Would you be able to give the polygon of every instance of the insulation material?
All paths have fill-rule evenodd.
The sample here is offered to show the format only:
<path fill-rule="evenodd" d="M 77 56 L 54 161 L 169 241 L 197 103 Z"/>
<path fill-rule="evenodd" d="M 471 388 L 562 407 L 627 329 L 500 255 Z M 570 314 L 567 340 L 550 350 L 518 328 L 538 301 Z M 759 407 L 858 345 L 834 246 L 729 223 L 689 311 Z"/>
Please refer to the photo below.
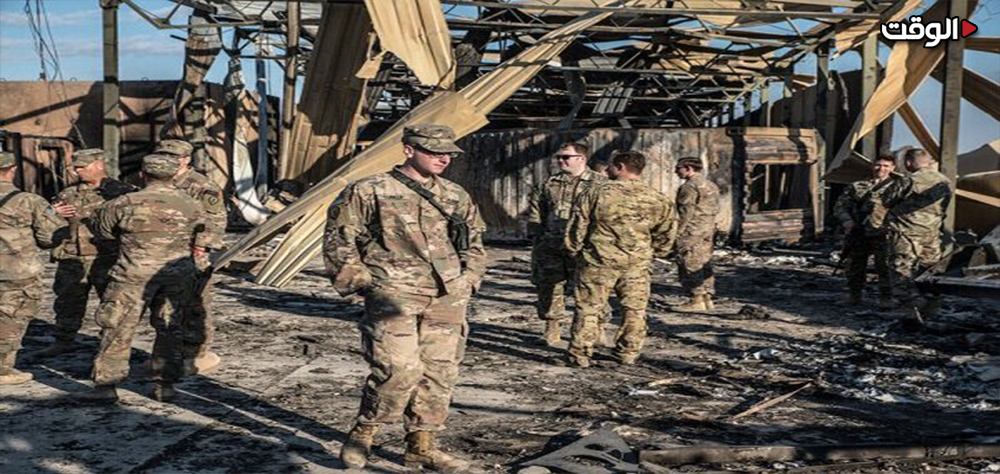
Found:
<path fill-rule="evenodd" d="M 899 41 L 894 44 L 885 71 L 885 76 L 855 122 L 847 138 L 843 143 L 828 168 L 830 170 L 823 178 L 835 182 L 850 182 L 850 179 L 837 172 L 854 154 L 853 148 L 861 138 L 875 130 L 878 125 L 901 107 L 931 73 L 944 56 L 945 47 L 926 48 L 919 42 Z M 927 23 L 941 21 L 946 17 L 948 3 L 944 0 L 940 0 L 923 15 L 923 21 Z M 974 11 L 977 1 L 973 0 L 969 2 L 969 11 Z M 874 157 L 864 157 L 870 159 Z"/>
<path fill-rule="evenodd" d="M 239 109 L 234 132 L 232 156 L 233 161 L 232 172 L 234 199 L 244 219 L 251 224 L 259 225 L 266 221 L 270 213 L 259 200 L 256 192 L 255 177 L 251 161 L 251 154 L 248 142 L 248 130 L 253 130 L 254 126 L 248 105 L 254 104 L 254 98 L 242 90 L 237 106 Z"/>
<path fill-rule="evenodd" d="M 257 228 L 236 244 L 215 263 L 215 267 L 221 267 L 238 254 L 277 235 L 284 226 L 301 218 L 265 263 L 256 279 L 258 283 L 280 286 L 285 284 L 313 258 L 320 254 L 326 208 L 349 182 L 390 169 L 400 161 L 402 128 L 407 123 L 432 122 L 452 126 L 459 138 L 487 124 L 485 116 L 521 87 L 569 45 L 581 31 L 608 17 L 610 12 L 590 12 L 541 37 L 537 43 L 499 66 L 489 74 L 478 79 L 459 93 L 442 92 L 421 104 L 378 139 L 374 144 L 320 183 L 283 211 Z"/>
<path fill-rule="evenodd" d="M 439 0 L 415 0 L 403 2 L 387 2 L 383 0 L 365 0 L 369 15 L 380 40 L 381 48 L 394 54 L 406 63 L 420 82 L 425 85 L 446 89 L 450 88 L 455 81 L 456 63 L 452 52 L 451 35 Z"/>
<path fill-rule="evenodd" d="M 834 37 L 834 45 L 836 50 L 834 58 L 859 46 L 872 35 L 880 33 L 880 24 L 890 22 L 898 22 L 904 19 L 922 4 L 922 0 L 906 0 L 898 10 L 891 8 L 887 11 L 888 16 L 879 20 L 862 20 L 839 23 L 836 27 L 836 33 Z"/>
<path fill-rule="evenodd" d="M 279 179 L 293 179 L 309 184 L 318 182 L 330 174 L 354 149 L 357 129 L 367 80 L 355 75 L 368 59 L 372 40 L 372 23 L 364 6 L 359 4 L 326 4 L 314 51 L 310 58 L 308 69 L 291 136 L 292 143 L 285 161 L 279 165 Z"/>

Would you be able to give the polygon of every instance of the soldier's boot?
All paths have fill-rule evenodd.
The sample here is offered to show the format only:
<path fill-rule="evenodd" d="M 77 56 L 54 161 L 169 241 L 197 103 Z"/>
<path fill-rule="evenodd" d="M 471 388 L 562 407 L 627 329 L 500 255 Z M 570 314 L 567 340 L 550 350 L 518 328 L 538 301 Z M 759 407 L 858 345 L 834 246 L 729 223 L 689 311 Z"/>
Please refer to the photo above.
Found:
<path fill-rule="evenodd" d="M 472 466 L 469 462 L 444 453 L 437 448 L 434 433 L 427 431 L 417 431 L 406 434 L 406 441 L 405 466 L 411 469 L 429 469 L 444 473 L 459 473 L 467 471 Z"/>
<path fill-rule="evenodd" d="M 217 354 L 211 351 L 205 351 L 204 353 L 194 358 L 186 358 L 184 361 L 184 375 L 192 375 L 208 373 L 216 368 L 221 362 L 221 357 Z"/>
<path fill-rule="evenodd" d="M 639 357 L 639 354 L 619 354 L 618 359 L 619 363 L 623 365 L 634 365 L 637 361 Z"/>
<path fill-rule="evenodd" d="M 58 339 L 47 347 L 32 354 L 31 355 L 32 358 L 47 358 L 75 351 L 82 347 L 82 345 L 74 340 L 62 340 Z"/>
<path fill-rule="evenodd" d="M 546 345 L 551 346 L 557 345 L 561 339 L 561 323 L 557 320 L 545 320 L 545 329 L 543 338 Z"/>
<path fill-rule="evenodd" d="M 171 402 L 176 398 L 177 392 L 172 382 L 167 382 L 160 381 L 155 383 L 152 393 L 152 398 L 157 401 L 162 402 Z"/>
<path fill-rule="evenodd" d="M 697 294 L 692 296 L 691 300 L 687 303 L 673 308 L 673 311 L 678 312 L 701 312 L 708 311 L 708 306 L 706 302 L 705 295 L 701 294 Z"/>
<path fill-rule="evenodd" d="M 97 385 L 91 390 L 80 394 L 75 397 L 75 400 L 80 403 L 91 404 L 112 404 L 118 402 L 119 398 L 115 385 L 112 384 L 108 385 Z"/>
<path fill-rule="evenodd" d="M 358 423 L 354 426 L 348 436 L 348 438 L 343 445 L 340 454 L 340 459 L 348 468 L 357 469 L 363 469 L 366 465 L 371 452 L 374 437 L 378 429 L 378 425 Z"/>
<path fill-rule="evenodd" d="M 20 371 L 14 368 L 16 357 L 16 350 L 4 355 L 0 359 L 0 385 L 15 385 L 25 383 L 33 379 L 33 374 Z"/>

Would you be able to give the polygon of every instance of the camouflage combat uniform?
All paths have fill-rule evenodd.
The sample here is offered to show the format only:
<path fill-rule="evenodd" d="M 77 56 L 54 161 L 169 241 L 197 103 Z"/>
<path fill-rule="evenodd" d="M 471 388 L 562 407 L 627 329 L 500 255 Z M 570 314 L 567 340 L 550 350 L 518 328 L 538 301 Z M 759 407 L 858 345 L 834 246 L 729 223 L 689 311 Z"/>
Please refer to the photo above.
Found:
<path fill-rule="evenodd" d="M 598 320 L 612 290 L 618 295 L 623 309 L 623 322 L 615 338 L 616 352 L 622 361 L 633 361 L 640 353 L 646 331 L 646 309 L 650 294 L 650 264 L 654 256 L 665 256 L 671 248 L 675 223 L 673 204 L 661 194 L 639 180 L 617 180 L 599 184 L 582 194 L 569 222 L 566 237 L 566 247 L 569 253 L 578 257 L 575 296 L 576 307 L 569 350 L 570 357 L 582 365 L 590 359 L 597 336 Z"/>
<path fill-rule="evenodd" d="M 680 281 L 684 289 L 692 295 L 714 295 L 714 278 L 711 261 L 716 225 L 715 220 L 719 210 L 719 188 L 701 173 L 696 173 L 678 188 L 676 201 L 678 222 L 676 249 Z"/>
<path fill-rule="evenodd" d="M 67 224 L 43 198 L 34 194 L 20 191 L 10 182 L 0 182 L 0 201 L 10 196 L 0 207 L 0 376 L 19 374 L 14 369 L 14 362 L 29 322 L 37 313 L 42 294 L 41 274 L 44 266 L 39 259 L 40 248 L 51 248 L 65 238 Z M 0 166 L 7 167 L 12 166 L 14 158 L 12 154 L 0 152 Z"/>
<path fill-rule="evenodd" d="M 95 237 L 89 228 L 93 210 L 110 200 L 138 189 L 134 186 L 106 177 L 97 187 L 81 182 L 65 189 L 57 196 L 56 201 L 74 206 L 77 215 L 69 220 L 69 237 L 62 245 L 52 250 L 52 257 L 57 263 L 53 287 L 55 298 L 53 307 L 55 315 L 56 337 L 57 341 L 72 342 L 81 327 L 86 310 L 91 288 L 96 291 L 98 298 L 102 299 L 108 283 L 108 274 L 118 256 L 118 243 L 114 240 L 106 240 Z M 74 162 L 74 166 L 82 166 L 89 162 Z"/>
<path fill-rule="evenodd" d="M 897 281 L 895 286 L 903 303 L 911 301 L 919 295 L 913 280 L 918 274 L 941 259 L 942 255 L 941 231 L 949 201 L 952 195 L 951 184 L 947 177 L 936 170 L 925 168 L 908 175 L 891 196 L 886 196 L 885 203 L 888 209 L 884 225 L 889 230 L 889 244 L 892 250 L 892 265 L 894 277 Z"/>
<path fill-rule="evenodd" d="M 479 286 L 486 265 L 486 256 L 482 241 L 485 225 L 469 195 L 455 183 L 435 176 L 425 186 L 446 209 L 464 219 L 470 228 L 470 249 L 459 254 L 448 238 L 447 219 L 426 200 L 386 172 L 350 184 L 329 208 L 324 241 L 324 258 L 335 289 L 343 296 L 358 292 L 365 295 L 365 316 L 361 323 L 363 351 L 372 371 L 365 382 L 358 424 L 376 425 L 397 420 L 403 415 L 407 432 L 441 430 L 446 420 L 452 392 L 463 359 L 468 330 L 466 310 L 471 293 Z"/>
<path fill-rule="evenodd" d="M 101 329 L 101 344 L 94 362 L 93 376 L 96 386 L 112 386 L 127 378 L 133 336 L 144 310 L 150 308 L 150 321 L 157 333 L 153 351 L 152 369 L 155 380 L 169 382 L 176 380 L 182 374 L 182 333 L 179 324 L 190 301 L 196 274 L 192 253 L 192 245 L 204 246 L 204 224 L 199 204 L 168 181 L 150 181 L 143 190 L 117 198 L 94 212 L 92 228 L 96 236 L 108 239 L 118 237 L 120 241 L 120 255 L 110 274 L 111 281 L 96 315 L 97 322 Z M 159 168 L 166 177 L 177 169 L 176 162 L 167 156 L 147 165 L 156 154 L 144 158 L 143 169 L 147 174 Z"/>
<path fill-rule="evenodd" d="M 222 190 L 210 178 L 190 168 L 187 172 L 177 177 L 174 182 L 175 186 L 186 193 L 200 204 L 205 222 L 205 230 L 201 239 L 207 249 L 221 249 L 227 223 L 227 216 Z M 193 296 L 190 312 L 184 324 L 185 359 L 193 359 L 203 355 L 208 351 L 214 338 L 214 315 L 212 309 L 212 302 L 214 298 L 214 286 L 211 275 L 206 282 L 198 282 L 202 287 L 201 291 Z M 198 268 L 208 268 L 208 262 L 198 262 Z"/>
<path fill-rule="evenodd" d="M 540 318 L 544 320 L 562 320 L 567 318 L 565 310 L 565 282 L 573 280 L 574 264 L 575 260 L 566 253 L 565 242 L 566 224 L 571 214 L 572 208 L 579 195 L 597 183 L 606 181 L 606 177 L 587 168 L 578 178 L 562 171 L 551 177 L 538 189 L 533 193 L 530 203 L 528 222 L 528 231 L 533 240 L 532 257 L 532 282 L 536 285 L 538 294 L 537 311 Z"/>
<path fill-rule="evenodd" d="M 834 208 L 834 216 L 842 222 L 853 221 L 855 225 L 851 232 L 845 237 L 844 266 L 849 289 L 853 295 L 860 296 L 864 288 L 869 257 L 874 257 L 880 295 L 884 299 L 891 297 L 892 277 L 890 266 L 890 251 L 887 237 L 882 227 L 885 216 L 883 198 L 894 191 L 901 179 L 891 176 L 882 181 L 872 179 L 854 183 L 846 189 L 837 201 Z"/>

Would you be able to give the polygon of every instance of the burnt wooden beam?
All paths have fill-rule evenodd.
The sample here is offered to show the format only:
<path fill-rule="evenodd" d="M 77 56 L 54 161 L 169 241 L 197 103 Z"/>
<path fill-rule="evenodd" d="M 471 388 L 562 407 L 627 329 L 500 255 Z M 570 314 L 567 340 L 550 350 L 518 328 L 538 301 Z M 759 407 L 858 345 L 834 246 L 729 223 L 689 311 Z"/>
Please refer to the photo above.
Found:
<path fill-rule="evenodd" d="M 951 181 L 953 190 L 957 181 L 957 161 L 963 79 L 963 63 L 965 44 L 965 38 L 961 38 L 957 41 L 949 41 L 945 44 L 944 75 L 940 132 L 940 171 Z M 968 10 L 968 0 L 949 0 L 949 17 L 967 18 Z M 954 224 L 956 199 L 950 199 L 946 216 L 946 228 L 951 229 Z"/>
<path fill-rule="evenodd" d="M 863 44 L 862 51 L 862 73 L 861 96 L 861 106 L 863 107 L 868 103 L 876 88 L 878 79 L 878 35 L 873 35 L 866 40 Z M 875 130 L 861 138 L 861 152 L 866 158 L 874 160 L 876 153 L 877 155 L 876 131 Z"/>
<path fill-rule="evenodd" d="M 120 102 L 119 79 L 119 53 L 118 12 L 119 0 L 101 0 L 103 43 L 103 80 L 102 84 L 103 106 L 103 147 L 106 153 L 106 169 L 109 176 L 117 179 L 119 175 L 119 147 L 120 141 L 119 112 Z"/>
<path fill-rule="evenodd" d="M 280 131 L 280 149 L 278 163 L 282 165 L 287 161 L 292 139 L 292 129 L 295 112 L 295 101 L 300 30 L 301 11 L 299 2 L 288 2 L 286 12 L 287 18 L 286 61 L 284 67 L 284 77 Z M 279 175 L 281 170 L 276 170 L 275 175 Z"/>

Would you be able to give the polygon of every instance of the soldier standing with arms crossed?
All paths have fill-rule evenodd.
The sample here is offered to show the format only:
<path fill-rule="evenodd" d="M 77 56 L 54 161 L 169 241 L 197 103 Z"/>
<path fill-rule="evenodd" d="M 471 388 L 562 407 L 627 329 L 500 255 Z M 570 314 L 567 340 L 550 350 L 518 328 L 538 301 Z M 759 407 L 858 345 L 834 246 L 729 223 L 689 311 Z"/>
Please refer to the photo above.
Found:
<path fill-rule="evenodd" d="M 174 185 L 201 204 L 206 227 L 202 239 L 206 251 L 195 255 L 197 267 L 201 270 L 209 267 L 209 250 L 222 248 L 227 222 L 227 214 L 222 190 L 210 178 L 190 167 L 193 146 L 185 141 L 173 139 L 160 141 L 154 153 L 175 157 L 178 162 L 180 170 L 174 181 Z M 210 350 L 214 337 L 214 314 L 212 306 L 214 295 L 214 286 L 211 274 L 203 274 L 199 277 L 190 311 L 184 324 L 184 345 L 185 371 L 190 374 L 206 373 L 218 366 L 221 361 L 219 355 Z"/>
<path fill-rule="evenodd" d="M 612 290 L 618 295 L 623 309 L 623 321 L 615 339 L 617 361 L 627 365 L 634 364 L 639 357 L 646 332 L 646 309 L 650 294 L 650 267 L 653 257 L 664 257 L 673 245 L 674 221 L 673 203 L 640 180 L 646 163 L 646 157 L 637 151 L 615 153 L 608 170 L 612 180 L 595 186 L 582 194 L 570 220 L 565 239 L 568 252 L 577 257 L 578 270 L 575 292 L 576 307 L 568 356 L 565 362 L 578 367 L 588 367 L 597 337 L 598 321 Z"/>
<path fill-rule="evenodd" d="M 714 276 L 711 263 L 716 225 L 715 219 L 719 211 L 719 188 L 704 176 L 702 161 L 694 156 L 679 159 L 674 170 L 678 177 L 687 181 L 678 188 L 676 201 L 678 220 L 678 229 L 676 241 L 676 249 L 679 277 L 682 286 L 691 296 L 691 300 L 686 304 L 673 309 L 679 312 L 691 312 L 708 311 L 714 309 L 713 299 L 714 293 Z"/>
<path fill-rule="evenodd" d="M 39 258 L 40 248 L 52 248 L 64 238 L 67 222 L 58 215 L 56 211 L 68 211 L 66 206 L 52 207 L 40 196 L 17 189 L 13 182 L 17 170 L 15 154 L 0 151 L 0 386 L 25 383 L 32 379 L 32 374 L 19 371 L 14 368 L 17 353 L 30 320 L 37 315 L 42 290 L 41 277 L 43 266 Z"/>
<path fill-rule="evenodd" d="M 95 210 L 92 225 L 95 236 L 105 239 L 119 239 L 120 256 L 110 273 L 110 283 L 95 318 L 101 329 L 101 343 L 93 368 L 94 390 L 81 396 L 81 401 L 107 403 L 118 401 L 116 385 L 128 377 L 133 335 L 147 306 L 150 311 L 150 321 L 156 331 L 151 369 L 155 383 L 152 397 L 160 401 L 169 401 L 176 395 L 172 385 L 183 373 L 183 332 L 180 326 L 190 301 L 196 274 L 193 255 L 205 252 L 206 238 L 200 205 L 171 182 L 179 170 L 177 160 L 170 156 L 153 154 L 143 158 L 142 169 L 147 186 L 140 191 L 122 196 Z"/>
<path fill-rule="evenodd" d="M 890 268 L 890 250 L 887 236 L 883 226 L 885 215 L 885 208 L 882 202 L 883 197 L 894 191 L 900 180 L 891 174 L 895 169 L 895 159 L 890 155 L 883 155 L 878 157 L 872 165 L 872 175 L 870 179 L 857 182 L 848 187 L 835 204 L 834 215 L 841 221 L 845 234 L 844 250 L 842 254 L 849 292 L 847 304 L 856 305 L 862 303 L 863 291 L 867 277 L 867 268 L 869 257 L 874 257 L 876 270 L 878 275 L 879 299 L 879 308 L 885 310 L 892 309 L 892 276 Z"/>
<path fill-rule="evenodd" d="M 482 238 L 485 226 L 471 197 L 458 185 L 439 177 L 460 150 L 454 143 L 454 132 L 449 127 L 434 125 L 406 126 L 403 137 L 405 162 L 388 173 L 383 173 L 349 184 L 330 207 L 322 249 L 334 288 L 343 296 L 359 293 L 365 297 L 365 316 L 361 322 L 362 348 L 372 371 L 365 382 L 358 419 L 342 449 L 340 458 L 348 467 L 360 469 L 366 465 L 376 431 L 383 424 L 404 418 L 406 437 L 405 465 L 411 468 L 428 468 L 444 472 L 461 472 L 469 468 L 469 463 L 438 450 L 435 440 L 436 433 L 444 428 L 468 334 L 466 310 L 471 295 L 478 287 L 487 264 Z"/>
<path fill-rule="evenodd" d="M 95 290 L 99 299 L 103 299 L 104 292 L 108 284 L 108 273 L 118 257 L 118 243 L 114 240 L 100 239 L 94 236 L 89 227 L 94 209 L 115 198 L 138 189 L 134 186 L 108 177 L 105 168 L 105 152 L 100 149 L 85 149 L 73 153 L 72 164 L 80 182 L 63 190 L 56 199 L 56 203 L 63 204 L 69 208 L 59 214 L 70 222 L 68 239 L 52 251 L 52 256 L 57 265 L 53 287 L 55 298 L 53 307 L 56 327 L 55 342 L 47 348 L 35 353 L 35 357 L 49 357 L 74 350 L 78 347 L 75 338 L 81 327 L 86 311 L 91 287 Z"/>
<path fill-rule="evenodd" d="M 565 285 L 573 278 L 574 260 L 565 250 L 565 230 L 573 206 L 579 195 L 595 184 L 606 180 L 604 175 L 587 168 L 589 148 L 581 143 L 568 142 L 561 145 L 553 157 L 561 171 L 548 178 L 543 185 L 534 191 L 531 198 L 528 225 L 528 235 L 533 240 L 532 257 L 532 281 L 536 286 L 538 295 L 537 314 L 545 323 L 543 341 L 553 347 L 561 338 L 561 322 L 567 318 L 565 308 Z M 603 327 L 598 331 L 603 334 Z"/>

